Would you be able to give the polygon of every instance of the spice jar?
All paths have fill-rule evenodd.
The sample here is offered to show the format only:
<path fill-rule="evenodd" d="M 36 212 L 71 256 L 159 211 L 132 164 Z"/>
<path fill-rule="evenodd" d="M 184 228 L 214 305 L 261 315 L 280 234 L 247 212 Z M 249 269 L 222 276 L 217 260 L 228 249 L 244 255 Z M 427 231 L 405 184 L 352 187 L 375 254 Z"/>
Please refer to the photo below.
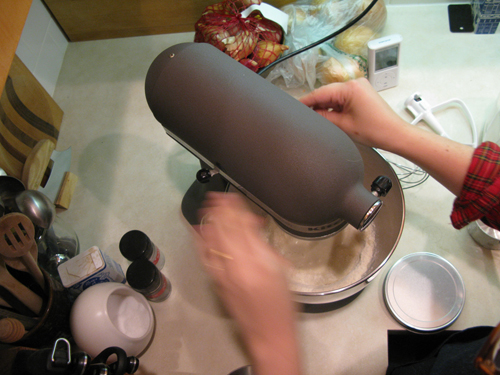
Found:
<path fill-rule="evenodd" d="M 142 294 L 149 300 L 153 302 L 160 302 L 166 299 L 170 295 L 172 287 L 169 281 L 159 270 L 155 265 L 145 258 L 139 258 L 131 263 L 127 270 L 126 275 L 127 282 L 133 289 Z"/>
<path fill-rule="evenodd" d="M 155 244 L 150 239 L 146 234 L 138 230 L 133 230 L 126 233 L 120 240 L 119 247 L 121 254 L 127 259 L 131 261 L 144 257 L 156 266 L 160 271 L 166 262 L 164 256 Z"/>

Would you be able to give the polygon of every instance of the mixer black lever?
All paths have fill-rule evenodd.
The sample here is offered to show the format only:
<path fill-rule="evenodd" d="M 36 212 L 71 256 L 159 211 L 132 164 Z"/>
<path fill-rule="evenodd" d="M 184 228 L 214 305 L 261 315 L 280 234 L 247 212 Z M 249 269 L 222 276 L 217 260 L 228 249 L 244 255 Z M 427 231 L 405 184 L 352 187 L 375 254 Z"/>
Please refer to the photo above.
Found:
<path fill-rule="evenodd" d="M 205 183 L 209 182 L 210 178 L 216 174 L 219 173 L 215 170 L 211 170 L 204 168 L 198 171 L 196 175 L 196 179 L 201 183 Z"/>
<path fill-rule="evenodd" d="M 371 193 L 378 197 L 385 197 L 392 187 L 392 182 L 389 177 L 383 176 L 379 176 L 372 182 L 371 189 Z"/>

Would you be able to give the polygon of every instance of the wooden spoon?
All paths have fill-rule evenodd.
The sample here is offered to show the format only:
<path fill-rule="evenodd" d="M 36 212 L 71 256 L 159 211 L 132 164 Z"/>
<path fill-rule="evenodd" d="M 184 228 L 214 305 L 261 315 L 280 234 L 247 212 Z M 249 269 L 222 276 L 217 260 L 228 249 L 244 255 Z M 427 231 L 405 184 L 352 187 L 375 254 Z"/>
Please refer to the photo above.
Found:
<path fill-rule="evenodd" d="M 3 307 L 11 308 L 11 307 L 4 299 L 0 297 L 0 308 Z"/>
<path fill-rule="evenodd" d="M 30 219 L 26 215 L 19 213 L 10 213 L 0 218 L 0 254 L 8 260 L 19 258 L 36 281 L 42 288 L 45 292 L 45 281 L 44 276 L 31 253 L 37 250 L 37 245 L 34 236 L 35 231 L 34 226 Z"/>
<path fill-rule="evenodd" d="M 0 297 L 10 305 L 13 310 L 22 315 L 28 317 L 36 317 L 37 315 L 32 311 L 22 302 L 18 298 L 2 285 L 0 283 Z"/>
<path fill-rule="evenodd" d="M 0 320 L 0 342 L 7 343 L 13 343 L 20 340 L 26 333 L 25 327 L 23 325 L 20 321 L 14 318 L 4 318 Z"/>
<path fill-rule="evenodd" d="M 22 181 L 28 190 L 37 190 L 40 186 L 47 168 L 50 162 L 50 158 L 55 148 L 55 143 L 48 139 L 41 139 L 32 149 L 25 162 L 22 172 Z"/>
<path fill-rule="evenodd" d="M 0 319 L 7 318 L 14 318 L 18 320 L 22 323 L 26 330 L 30 330 L 37 326 L 40 322 L 40 318 L 36 317 L 31 317 L 23 315 L 6 308 L 0 308 Z"/>
<path fill-rule="evenodd" d="M 6 268 L 5 263 L 1 257 L 0 260 L 0 284 L 11 293 L 22 303 L 34 313 L 39 316 L 42 308 L 43 302 L 42 298 L 18 281 L 10 274 Z"/>

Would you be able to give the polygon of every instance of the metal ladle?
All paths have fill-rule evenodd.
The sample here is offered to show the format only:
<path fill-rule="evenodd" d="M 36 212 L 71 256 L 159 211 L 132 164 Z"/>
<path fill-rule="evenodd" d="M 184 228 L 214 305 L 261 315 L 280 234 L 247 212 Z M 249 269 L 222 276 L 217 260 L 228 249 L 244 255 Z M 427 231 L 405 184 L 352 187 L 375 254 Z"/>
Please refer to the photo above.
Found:
<path fill-rule="evenodd" d="M 17 206 L 20 212 L 27 216 L 33 223 L 37 227 L 43 230 L 37 230 L 36 237 L 37 240 L 42 237 L 44 232 L 52 225 L 56 217 L 56 210 L 54 205 L 47 196 L 40 192 L 35 190 L 25 190 L 16 195 L 15 200 Z"/>
<path fill-rule="evenodd" d="M 15 199 L 18 210 L 29 218 L 35 225 L 35 239 L 38 245 L 38 262 L 52 277 L 59 278 L 57 267 L 74 256 L 78 254 L 79 248 L 78 239 L 75 232 L 71 237 L 71 232 L 60 220 L 56 215 L 56 210 L 54 205 L 48 197 L 39 191 L 31 190 L 25 190 L 17 195 Z M 63 237 L 58 238 L 57 232 L 63 230 Z M 69 238 L 67 238 L 69 230 Z"/>

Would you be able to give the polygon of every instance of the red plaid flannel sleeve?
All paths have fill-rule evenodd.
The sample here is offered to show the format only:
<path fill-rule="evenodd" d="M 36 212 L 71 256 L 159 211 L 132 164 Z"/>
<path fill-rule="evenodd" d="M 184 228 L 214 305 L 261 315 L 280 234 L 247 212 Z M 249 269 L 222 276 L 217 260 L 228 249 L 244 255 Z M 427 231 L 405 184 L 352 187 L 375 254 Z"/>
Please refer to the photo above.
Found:
<path fill-rule="evenodd" d="M 455 199 L 451 216 L 451 220 L 454 227 L 458 229 L 462 228 L 471 222 L 476 220 L 481 219 L 488 225 L 496 229 L 500 229 L 500 146 L 491 142 L 485 142 L 476 149 L 470 166 L 460 195 Z"/>

